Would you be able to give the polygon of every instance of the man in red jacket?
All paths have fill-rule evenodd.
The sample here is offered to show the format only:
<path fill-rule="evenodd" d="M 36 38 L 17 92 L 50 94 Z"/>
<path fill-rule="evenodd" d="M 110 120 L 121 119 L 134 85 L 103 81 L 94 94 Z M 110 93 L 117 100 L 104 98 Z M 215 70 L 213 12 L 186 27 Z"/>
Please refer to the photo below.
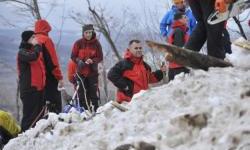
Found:
<path fill-rule="evenodd" d="M 43 108 L 44 105 L 45 107 L 45 102 L 43 98 L 43 93 L 45 85 L 46 76 L 45 75 L 45 70 L 44 61 L 42 53 L 42 47 L 40 46 L 35 38 L 34 33 L 33 31 L 24 31 L 22 34 L 22 41 L 19 47 L 19 51 L 17 57 L 17 64 L 19 81 L 20 89 L 20 97 L 22 101 L 23 105 L 23 116 L 21 124 L 22 131 L 24 131 L 34 126 L 36 121 L 37 121 L 42 117 L 44 112 L 42 112 Z"/>
<path fill-rule="evenodd" d="M 71 58 L 77 66 L 77 71 L 80 76 L 80 80 L 81 84 L 80 85 L 79 92 L 80 106 L 82 106 L 87 110 L 92 111 L 91 104 L 94 106 L 94 111 L 96 111 L 99 106 L 98 101 L 99 103 L 98 88 L 98 64 L 103 60 L 103 56 L 101 44 L 99 42 L 96 37 L 96 35 L 92 24 L 88 24 L 83 26 L 82 33 L 83 33 L 83 37 L 75 42 L 72 51 Z"/>
<path fill-rule="evenodd" d="M 52 40 L 49 36 L 48 34 L 51 30 L 51 26 L 49 24 L 46 20 L 37 20 L 35 24 L 35 29 L 36 37 L 40 45 L 41 44 L 43 48 L 43 54 L 45 62 L 46 72 L 46 80 L 45 95 L 45 99 L 46 101 L 50 101 L 50 110 L 51 112 L 60 113 L 62 108 L 61 107 L 62 104 L 61 99 L 61 94 L 57 89 L 58 86 L 61 87 L 63 86 L 63 78 L 60 67 L 56 51 Z"/>
<path fill-rule="evenodd" d="M 113 66 L 108 73 L 108 79 L 118 88 L 117 97 L 117 102 L 121 103 L 125 101 L 130 102 L 134 94 L 135 94 L 141 91 L 141 90 L 145 90 L 149 88 L 149 83 L 155 83 L 163 79 L 163 71 L 167 71 L 165 67 L 160 70 L 154 71 L 156 72 L 151 72 L 151 68 L 150 67 L 147 63 L 143 61 L 143 51 L 141 42 L 138 40 L 131 40 L 129 43 L 129 47 L 126 51 L 125 54 L 124 59 Z"/>

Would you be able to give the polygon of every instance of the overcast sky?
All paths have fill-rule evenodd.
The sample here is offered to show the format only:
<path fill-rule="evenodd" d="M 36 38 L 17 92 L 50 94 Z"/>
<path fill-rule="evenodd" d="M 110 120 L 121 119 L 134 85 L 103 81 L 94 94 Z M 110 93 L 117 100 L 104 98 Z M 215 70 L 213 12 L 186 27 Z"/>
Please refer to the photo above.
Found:
<path fill-rule="evenodd" d="M 39 0 L 40 7 L 42 16 L 47 18 L 46 19 L 50 22 L 54 28 L 58 28 L 59 29 L 62 22 L 63 10 L 65 8 L 65 12 L 64 16 L 67 18 L 65 21 L 63 29 L 66 30 L 78 30 L 80 27 L 80 25 L 76 23 L 69 18 L 69 14 L 73 11 L 79 12 L 86 13 L 87 9 L 87 4 L 85 0 Z M 92 5 L 96 7 L 100 6 L 106 9 L 106 13 L 117 18 L 121 18 L 123 10 L 126 9 L 131 11 L 139 16 L 143 17 L 144 9 L 154 11 L 158 11 L 160 16 L 158 19 L 164 15 L 166 11 L 166 8 L 168 4 L 167 0 L 91 0 Z M 33 24 L 33 19 L 28 19 L 22 15 L 16 9 L 16 5 L 6 3 L 2 2 L 0 5 L 0 18 L 1 28 L 12 28 L 7 22 L 17 25 L 16 29 L 17 28 L 23 29 L 26 28 L 30 28 Z M 57 6 L 50 11 L 50 3 L 56 2 Z"/>

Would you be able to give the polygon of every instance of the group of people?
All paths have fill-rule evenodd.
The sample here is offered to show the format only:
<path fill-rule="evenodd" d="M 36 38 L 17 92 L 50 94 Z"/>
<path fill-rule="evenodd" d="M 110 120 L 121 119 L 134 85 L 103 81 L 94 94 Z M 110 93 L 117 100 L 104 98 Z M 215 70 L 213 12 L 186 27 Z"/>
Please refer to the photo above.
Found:
<path fill-rule="evenodd" d="M 51 111 L 57 113 L 61 112 L 61 95 L 57 88 L 63 86 L 63 78 L 54 44 L 52 40 L 49 36 L 49 32 L 51 31 L 51 27 L 46 20 L 39 20 L 35 22 L 35 27 L 34 31 L 24 31 L 21 36 L 22 39 L 20 44 L 19 49 L 17 56 L 17 64 L 19 81 L 20 91 L 20 97 L 23 104 L 23 116 L 21 124 L 22 132 L 34 126 L 36 122 L 42 117 L 45 112 L 45 100 L 50 101 L 51 105 Z"/>
<path fill-rule="evenodd" d="M 58 57 L 52 40 L 49 36 L 49 32 L 51 31 L 51 27 L 46 20 L 39 20 L 35 22 L 35 27 L 34 31 L 25 31 L 21 34 L 22 39 L 17 57 L 17 64 L 19 81 L 20 91 L 20 97 L 23 104 L 23 116 L 21 124 L 22 132 L 34 126 L 37 121 L 42 117 L 48 108 L 50 112 L 59 113 L 62 111 L 62 107 L 61 94 L 59 89 L 64 87 L 63 77 L 59 63 Z M 89 104 L 93 105 L 95 112 L 99 106 L 98 102 L 99 100 L 98 91 L 98 64 L 102 61 L 103 57 L 101 44 L 97 41 L 93 25 L 90 24 L 83 26 L 82 35 L 83 35 L 81 39 L 77 40 L 73 46 L 70 63 L 72 75 L 69 81 L 76 85 L 76 79 L 82 81 L 82 83 L 78 90 L 78 94 L 80 99 L 80 104 L 84 109 L 88 109 L 87 105 Z M 48 106 L 46 102 L 50 102 Z"/>
<path fill-rule="evenodd" d="M 61 94 L 58 88 L 64 87 L 63 77 L 55 47 L 53 42 L 49 35 L 51 27 L 47 21 L 42 19 L 35 22 L 35 26 L 34 31 L 24 31 L 21 36 L 22 39 L 19 47 L 19 51 L 17 55 L 17 63 L 20 91 L 20 97 L 23 104 L 23 116 L 21 124 L 21 130 L 24 131 L 34 126 L 37 121 L 42 118 L 45 111 L 46 101 L 50 102 L 50 112 L 60 113 L 62 109 Z M 207 24 L 207 17 L 215 10 L 222 12 L 225 11 L 226 4 L 232 2 L 232 0 L 173 0 L 173 7 L 169 10 L 160 23 L 160 27 L 161 35 L 166 38 L 166 42 L 195 51 L 199 51 L 207 40 L 208 55 L 223 59 L 225 58 L 225 35 L 223 32 L 225 28 L 225 22 L 214 25 Z M 96 36 L 94 28 L 92 24 L 83 25 L 82 32 L 82 37 L 74 43 L 71 54 L 70 60 L 68 66 L 68 78 L 75 88 L 78 86 L 78 93 L 81 107 L 88 111 L 90 106 L 96 111 L 99 106 L 98 79 L 98 65 L 103 59 L 102 47 Z M 153 72 L 150 67 L 143 59 L 143 45 L 141 41 L 137 39 L 132 39 L 129 43 L 122 60 L 116 63 L 108 72 L 108 78 L 118 89 L 116 97 L 116 101 L 120 103 L 125 102 L 130 102 L 134 94 L 149 88 L 149 84 L 158 82 L 162 79 L 167 68 L 163 65 L 160 69 Z M 170 61 L 168 77 L 172 81 L 176 75 L 182 72 L 188 73 L 190 69 Z M 186 6 L 189 5 L 191 9 Z"/>

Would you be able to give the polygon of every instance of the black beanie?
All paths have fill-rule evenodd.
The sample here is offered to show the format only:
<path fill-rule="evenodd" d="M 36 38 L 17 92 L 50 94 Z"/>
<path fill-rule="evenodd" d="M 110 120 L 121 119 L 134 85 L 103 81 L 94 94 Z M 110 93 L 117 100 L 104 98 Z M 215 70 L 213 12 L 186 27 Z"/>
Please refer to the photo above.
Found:
<path fill-rule="evenodd" d="M 178 20 L 184 18 L 182 17 L 186 15 L 182 12 L 179 11 L 175 13 L 174 16 L 174 20 Z"/>
<path fill-rule="evenodd" d="M 82 32 L 84 32 L 88 30 L 94 30 L 94 28 L 92 24 L 87 24 L 82 27 Z"/>
<path fill-rule="evenodd" d="M 28 30 L 29 31 L 24 31 L 21 36 L 22 37 L 22 41 L 26 42 L 31 38 L 34 33 L 34 31 Z"/>

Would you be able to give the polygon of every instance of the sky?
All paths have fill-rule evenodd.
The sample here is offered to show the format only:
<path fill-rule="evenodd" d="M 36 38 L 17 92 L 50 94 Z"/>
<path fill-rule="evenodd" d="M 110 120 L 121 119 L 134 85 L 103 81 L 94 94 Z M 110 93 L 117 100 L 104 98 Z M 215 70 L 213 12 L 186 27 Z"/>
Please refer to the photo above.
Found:
<path fill-rule="evenodd" d="M 88 11 L 86 0 L 40 0 L 40 7 L 42 16 L 46 17 L 47 20 L 51 23 L 54 28 L 59 29 L 62 23 L 62 17 L 63 15 L 66 19 L 63 26 L 63 30 L 78 30 L 80 27 L 80 25 L 76 23 L 69 17 L 72 11 L 79 12 L 86 14 L 87 9 Z M 138 15 L 143 17 L 144 9 L 155 11 L 159 11 L 162 16 L 164 15 L 166 8 L 167 4 L 167 0 L 156 0 L 158 1 L 150 0 L 91 0 L 92 6 L 97 8 L 100 6 L 106 10 L 106 14 L 116 18 L 121 18 L 123 10 L 127 10 L 132 12 Z M 2 25 L 0 28 L 11 28 L 11 26 L 6 25 L 6 19 L 12 24 L 19 25 L 15 28 L 30 28 L 33 22 L 31 18 L 24 17 L 24 15 L 20 15 L 20 11 L 15 10 L 16 5 L 1 2 L 0 5 L 0 16 L 2 16 L 0 22 Z M 51 7 L 49 7 L 49 6 L 54 3 L 58 5 L 51 10 Z M 65 9 L 64 14 L 62 13 Z"/>
<path fill-rule="evenodd" d="M 158 14 L 154 18 L 157 24 L 156 27 L 158 28 L 160 21 L 165 14 L 169 5 L 171 5 L 171 0 L 156 0 L 158 1 L 152 0 L 91 0 L 92 7 L 97 8 L 101 7 L 105 9 L 105 14 L 114 18 L 119 19 L 119 21 L 123 21 L 123 14 L 124 10 L 125 10 L 136 15 L 137 19 L 146 22 L 152 22 L 152 18 L 151 20 L 147 18 L 152 12 Z M 42 16 L 48 20 L 52 26 L 53 30 L 59 30 L 62 28 L 63 31 L 71 31 L 76 32 L 81 29 L 81 25 L 77 23 L 70 18 L 70 14 L 72 14 L 72 11 L 81 13 L 87 16 L 87 10 L 88 12 L 87 4 L 85 0 L 39 0 L 40 9 Z M 23 30 L 26 29 L 33 29 L 34 19 L 26 16 L 28 12 L 18 10 L 18 12 L 16 7 L 21 5 L 16 5 L 15 3 L 11 3 L 1 2 L 0 5 L 0 28 L 8 29 L 14 27 L 9 24 L 14 24 L 15 28 Z M 233 21 L 229 19 L 229 28 L 238 29 Z M 241 18 L 245 18 L 249 14 L 250 10 L 245 12 L 245 15 Z M 51 9 L 51 4 L 56 4 L 56 6 Z M 62 26 L 62 17 L 65 20 Z M 26 15 L 23 15 L 24 12 Z"/>

